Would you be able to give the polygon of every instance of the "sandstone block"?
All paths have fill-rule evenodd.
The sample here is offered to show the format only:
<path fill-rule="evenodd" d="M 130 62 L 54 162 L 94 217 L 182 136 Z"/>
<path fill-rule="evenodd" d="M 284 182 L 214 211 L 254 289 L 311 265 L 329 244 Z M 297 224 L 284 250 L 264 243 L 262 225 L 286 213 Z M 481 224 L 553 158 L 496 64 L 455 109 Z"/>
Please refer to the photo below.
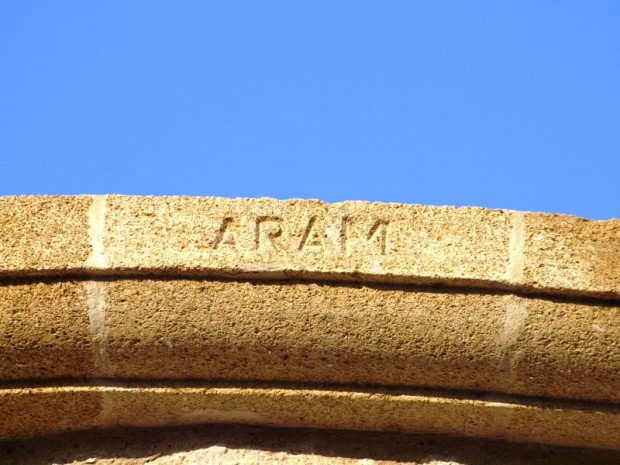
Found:
<path fill-rule="evenodd" d="M 0 381 L 19 379 L 88 377 L 97 375 L 94 371 L 94 334 L 89 322 L 88 303 L 85 299 L 82 284 L 71 282 L 59 282 L 51 284 L 36 282 L 32 283 L 0 284 Z"/>
<path fill-rule="evenodd" d="M 46 388 L 31 386 L 17 388 L 4 386 L 0 390 L 0 438 L 23 437 L 29 437 L 66 431 L 80 430 L 95 425 L 104 405 L 101 390 L 97 389 L 64 388 L 60 387 Z"/>
<path fill-rule="evenodd" d="M 41 197 L 27 196 L 25 197 L 0 197 L 0 276 L 33 276 L 72 273 L 80 272 L 86 268 L 88 258 L 92 251 L 89 235 L 88 214 L 94 198 L 86 196 L 67 197 L 59 196 Z"/>
<path fill-rule="evenodd" d="M 0 199 L 0 276 L 33 276 L 52 273 L 74 275 L 169 275 L 238 277 L 257 279 L 291 278 L 463 286 L 620 299 L 620 220 L 593 221 L 562 215 L 535 214 L 498 210 L 353 202 L 327 204 L 319 201 L 174 197 L 84 196 L 80 197 L 12 197 Z"/>
<path fill-rule="evenodd" d="M 75 197 L 0 197 L 0 438 L 119 426 L 141 427 L 225 423 L 455 435 L 557 445 L 620 449 L 620 220 L 592 221 L 568 216 L 496 210 L 355 202 L 328 204 L 319 201 L 172 197 L 83 196 Z"/>
<path fill-rule="evenodd" d="M 70 378 L 247 380 L 447 388 L 609 402 L 620 402 L 620 306 L 559 302 L 550 299 L 481 292 L 454 293 L 429 289 L 412 291 L 392 286 L 375 285 L 292 282 L 260 282 L 180 279 L 172 280 L 131 280 L 17 284 L 0 286 L 0 324 L 5 336 L 0 342 L 0 377 L 7 380 Z"/>
<path fill-rule="evenodd" d="M 58 419 L 62 417 L 65 430 L 78 430 L 96 427 L 186 425 L 213 423 L 238 423 L 276 426 L 427 433 L 507 439 L 511 441 L 615 449 L 620 448 L 620 439 L 617 432 L 620 427 L 620 415 L 617 407 L 593 408 L 589 405 L 535 400 L 518 401 L 508 398 L 489 397 L 475 398 L 459 395 L 448 396 L 427 391 L 416 393 L 411 392 L 364 390 L 351 391 L 328 388 L 261 386 L 231 387 L 227 386 L 195 387 L 173 385 L 157 387 L 137 384 L 121 386 L 66 386 L 0 390 L 0 408 L 6 411 L 26 405 L 44 417 L 38 419 L 29 415 L 19 422 L 10 421 L 10 417 L 0 417 L 0 430 L 5 432 L 5 437 L 20 437 L 56 431 Z M 100 398 L 98 414 L 91 407 Z"/>
<path fill-rule="evenodd" d="M 594 293 L 607 294 L 611 289 L 617 295 L 620 288 L 620 220 L 616 220 L 596 222 L 570 216 L 529 213 L 525 215 L 525 229 L 523 281 L 529 283 L 534 287 L 554 289 L 586 287 Z"/>

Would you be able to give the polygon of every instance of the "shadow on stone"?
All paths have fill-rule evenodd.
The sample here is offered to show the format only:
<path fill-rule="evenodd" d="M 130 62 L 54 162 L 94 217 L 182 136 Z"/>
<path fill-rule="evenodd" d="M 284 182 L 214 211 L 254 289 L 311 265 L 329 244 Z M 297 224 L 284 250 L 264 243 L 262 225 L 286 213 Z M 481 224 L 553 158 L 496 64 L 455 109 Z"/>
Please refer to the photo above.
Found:
<path fill-rule="evenodd" d="M 387 433 L 254 427 L 230 425 L 211 425 L 202 427 L 130 429 L 118 429 L 61 434 L 33 439 L 0 443 L 0 463 L 8 465 L 95 464 L 133 465 L 142 464 L 193 464 L 212 463 L 231 464 L 268 463 L 301 464 L 309 463 L 370 464 L 393 463 L 478 465 L 495 464 L 513 465 L 536 464 L 620 464 L 620 452 L 530 445 L 437 436 L 414 436 L 395 433 Z"/>

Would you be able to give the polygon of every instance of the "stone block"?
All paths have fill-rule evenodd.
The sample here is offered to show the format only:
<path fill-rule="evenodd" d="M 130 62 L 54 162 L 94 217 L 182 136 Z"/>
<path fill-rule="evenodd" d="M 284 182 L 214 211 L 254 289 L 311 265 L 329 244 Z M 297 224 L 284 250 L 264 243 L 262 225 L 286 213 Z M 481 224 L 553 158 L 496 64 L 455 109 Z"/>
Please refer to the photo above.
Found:
<path fill-rule="evenodd" d="M 0 197 L 0 277 L 33 276 L 69 274 L 85 271 L 92 248 L 89 233 L 88 213 L 93 203 L 93 198 L 88 196 L 67 197 L 63 196 L 25 196 L 21 197 Z"/>
<path fill-rule="evenodd" d="M 620 449 L 620 220 L 593 221 L 567 216 L 497 210 L 356 202 L 329 204 L 313 200 L 235 199 L 178 197 L 82 196 L 74 197 L 3 197 L 0 205 L 0 437 L 11 438 L 96 428 L 169 426 L 223 423 L 453 435 L 565 446 Z"/>
<path fill-rule="evenodd" d="M 298 279 L 459 286 L 561 295 L 583 296 L 616 300 L 620 299 L 620 220 L 593 221 L 562 215 L 535 214 L 500 210 L 354 202 L 331 204 L 311 200 L 235 199 L 188 197 L 81 196 L 77 197 L 9 197 L 0 199 L 0 276 L 75 275 L 135 276 L 140 275 L 227 277 L 259 279 Z"/>

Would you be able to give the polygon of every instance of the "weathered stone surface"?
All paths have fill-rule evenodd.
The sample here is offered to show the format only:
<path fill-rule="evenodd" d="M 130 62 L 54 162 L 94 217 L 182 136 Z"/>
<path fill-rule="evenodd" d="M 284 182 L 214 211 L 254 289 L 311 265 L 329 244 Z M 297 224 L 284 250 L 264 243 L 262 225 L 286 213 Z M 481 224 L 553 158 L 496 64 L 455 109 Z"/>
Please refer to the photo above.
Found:
<path fill-rule="evenodd" d="M 0 275 L 8 276 L 58 273 L 202 275 L 248 277 L 266 279 L 295 277 L 309 279 L 454 285 L 600 297 L 616 299 L 620 298 L 620 220 L 591 221 L 569 216 L 526 213 L 475 208 L 434 207 L 357 202 L 328 204 L 317 201 L 172 197 L 82 196 L 44 198 L 36 197 L 0 198 Z"/>
<path fill-rule="evenodd" d="M 242 465 L 270 463 L 287 465 L 326 464 L 353 465 L 386 465 L 390 464 L 429 465 L 545 465 L 553 464 L 572 465 L 617 465 L 620 461 L 620 452 L 598 450 L 526 445 L 471 439 L 370 432 L 356 432 L 331 430 L 283 429 L 216 425 L 203 427 L 130 429 L 74 433 L 20 441 L 6 442 L 0 446 L 0 463 L 19 465 L 33 464 L 112 465 L 158 465 L 231 464 Z"/>
<path fill-rule="evenodd" d="M 0 198 L 0 437 L 15 437 L 113 426 L 158 426 L 226 423 L 443 434 L 562 445 L 620 449 L 620 221 L 595 222 L 572 217 L 496 210 L 350 202 L 330 205 L 318 201 L 171 197 L 83 196 Z"/>
<path fill-rule="evenodd" d="M 350 202 L 330 205 L 317 201 L 257 199 L 111 197 L 106 200 L 104 245 L 106 266 L 113 269 L 189 271 L 220 275 L 239 275 L 263 278 L 302 276 L 308 278 L 396 281 L 463 280 L 475 282 L 504 280 L 510 258 L 508 252 L 511 228 L 510 214 L 504 212 L 472 208 L 464 209 Z"/>
<path fill-rule="evenodd" d="M 394 386 L 437 387 L 612 402 L 620 402 L 620 306 L 559 302 L 541 298 L 473 292 L 461 293 L 372 285 L 336 285 L 332 283 L 258 282 L 141 279 L 114 281 L 17 284 L 0 286 L 0 328 L 5 336 L 0 341 L 0 379 L 73 378 L 89 377 L 127 379 L 203 379 L 307 382 Z"/>
<path fill-rule="evenodd" d="M 143 281 L 111 282 L 107 292 L 107 375 L 113 377 L 249 380 L 344 383 L 402 386 L 421 386 L 506 392 L 517 394 L 620 402 L 620 307 L 566 303 L 507 295 L 418 291 L 372 286 L 337 286 L 328 284 L 229 282 L 221 281 Z"/>
<path fill-rule="evenodd" d="M 64 429 L 75 430 L 97 427 L 191 425 L 209 423 L 238 423 L 276 426 L 427 433 L 508 439 L 512 441 L 615 449 L 620 448 L 620 412 L 618 406 L 584 404 L 533 399 L 517 400 L 511 397 L 446 395 L 430 391 L 412 392 L 393 390 L 380 391 L 359 389 L 354 391 L 329 388 L 294 386 L 192 387 L 170 384 L 157 387 L 143 383 L 124 386 L 77 386 L 0 389 L 0 410 L 9 412 L 8 416 L 0 417 L 0 428 L 6 438 L 48 433 Z M 31 407 L 45 417 L 24 416 L 16 423 L 11 411 L 21 405 Z M 92 401 L 100 398 L 100 412 L 93 417 Z M 84 405 L 88 415 L 67 417 L 68 413 L 79 412 Z M 57 427 L 61 418 L 63 428 Z"/>
<path fill-rule="evenodd" d="M 568 216 L 529 213 L 525 215 L 524 267 L 523 281 L 537 288 L 559 289 L 573 287 L 579 282 L 591 291 L 604 293 L 613 290 L 617 296 L 620 285 L 620 220 L 601 222 L 595 222 Z"/>
<path fill-rule="evenodd" d="M 51 274 L 73 273 L 86 268 L 88 257 L 93 253 L 89 236 L 88 213 L 92 206 L 93 198 L 86 196 L 67 197 L 57 196 L 48 197 L 0 197 L 0 276 L 27 276 Z"/>
<path fill-rule="evenodd" d="M 85 297 L 82 284 L 71 282 L 59 282 L 51 284 L 36 282 L 34 283 L 0 284 L 0 381 L 19 379 L 87 377 L 96 375 L 94 368 L 94 332 L 89 323 L 89 303 Z"/>
<path fill-rule="evenodd" d="M 17 388 L 4 386 L 0 390 L 0 438 L 23 437 L 29 437 L 42 434 L 74 430 L 96 425 L 104 405 L 103 400 L 103 393 L 98 389 L 39 388 L 32 386 Z"/>

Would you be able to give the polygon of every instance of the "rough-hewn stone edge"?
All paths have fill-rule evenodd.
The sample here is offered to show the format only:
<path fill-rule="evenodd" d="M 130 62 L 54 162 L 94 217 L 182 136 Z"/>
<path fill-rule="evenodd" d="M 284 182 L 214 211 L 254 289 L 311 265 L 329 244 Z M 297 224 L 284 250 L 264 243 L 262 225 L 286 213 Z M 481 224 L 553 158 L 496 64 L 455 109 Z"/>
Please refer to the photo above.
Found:
<path fill-rule="evenodd" d="M 616 300 L 620 299 L 620 220 L 592 221 L 572 216 L 485 209 L 474 207 L 436 207 L 351 201 L 331 204 L 314 200 L 232 199 L 209 197 L 145 197 L 144 196 L 0 197 L 0 212 L 6 202 L 39 202 L 42 198 L 63 204 L 90 201 L 90 209 L 71 230 L 87 232 L 53 253 L 54 260 L 46 260 L 49 250 L 0 250 L 0 279 L 20 277 L 97 276 L 140 276 L 229 277 L 243 279 L 294 279 L 372 282 L 423 285 L 461 286 L 553 295 L 579 296 Z M 233 250 L 213 250 L 214 244 L 226 240 L 227 214 L 242 211 L 260 221 L 264 212 L 277 210 L 304 214 L 295 220 L 313 231 L 312 221 L 320 211 L 326 218 L 334 211 L 334 221 L 353 210 L 365 218 L 359 233 L 369 235 L 358 238 L 354 260 L 346 258 L 338 265 L 338 252 L 307 260 L 290 252 L 268 253 L 252 250 L 237 253 Z M 446 252 L 446 263 L 439 257 L 436 265 L 410 259 L 410 250 L 401 249 L 391 260 L 375 250 L 371 264 L 363 249 L 365 241 L 375 241 L 381 247 L 382 223 L 371 223 L 378 211 L 383 222 L 390 214 L 428 216 L 421 223 L 433 226 L 434 216 L 455 227 L 450 240 L 441 250 Z M 501 243 L 471 234 L 475 239 L 466 237 L 467 228 L 490 227 L 487 218 L 502 218 Z M 194 213 L 187 205 L 207 205 L 217 210 L 208 229 L 203 227 L 204 215 L 191 218 Z M 190 236 L 186 249 L 175 250 L 166 236 L 170 231 Z M 2 253 L 15 255 L 19 253 L 24 256 L 41 255 L 41 261 L 12 261 L 9 266 L 2 262 Z M 142 206 L 149 204 L 169 213 L 169 218 L 145 218 Z M 400 234 L 416 253 L 423 253 L 433 241 L 421 245 Z M 174 207 L 185 214 L 185 223 L 166 226 L 166 222 L 175 221 Z M 43 218 L 33 218 L 43 230 L 48 221 L 60 222 L 53 214 Z M 294 237 L 295 243 L 307 243 L 306 233 L 301 230 Z M 156 224 L 164 233 L 150 237 L 148 228 Z M 141 249 L 131 246 L 136 234 L 143 235 Z M 483 252 L 481 256 L 464 252 L 468 245 Z M 132 225 L 133 230 L 114 224 L 119 220 Z M 26 242 L 18 247 L 37 247 L 37 242 Z M 9 233 L 17 235 L 20 230 L 19 223 Z M 449 243 L 456 238 L 460 245 L 455 249 Z M 115 213 L 111 205 L 128 210 Z M 470 215 L 483 217 L 472 219 L 471 225 L 466 224 Z M 151 247 L 154 238 L 163 244 Z M 83 250 L 90 250 L 88 257 L 83 257 Z M 198 232 L 190 231 L 194 226 L 200 226 Z M 337 241 L 332 230 L 332 242 Z"/>
<path fill-rule="evenodd" d="M 491 464 L 514 465 L 546 465 L 550 464 L 575 465 L 617 465 L 620 461 L 620 451 L 510 443 L 499 441 L 432 435 L 408 435 L 400 433 L 391 433 L 293 428 L 279 428 L 222 424 L 214 425 L 154 428 L 114 428 L 106 431 L 96 430 L 67 433 L 0 443 L 0 462 L 15 465 L 69 463 L 73 465 L 118 465 L 218 464 L 244 465 L 266 463 L 297 465 L 334 465 L 394 465 L 398 464 L 425 465 L 487 465 Z"/>
<path fill-rule="evenodd" d="M 485 396 L 468 398 L 463 395 L 446 396 L 442 393 L 389 390 L 379 391 L 297 387 L 236 387 L 225 386 L 197 387 L 136 383 L 120 385 L 95 385 L 11 388 L 0 389 L 0 430 L 7 439 L 68 431 L 125 426 L 141 427 L 227 423 L 272 426 L 320 428 L 442 434 L 564 446 L 620 449 L 620 412 L 619 407 L 605 404 L 589 404 L 506 397 Z"/>

